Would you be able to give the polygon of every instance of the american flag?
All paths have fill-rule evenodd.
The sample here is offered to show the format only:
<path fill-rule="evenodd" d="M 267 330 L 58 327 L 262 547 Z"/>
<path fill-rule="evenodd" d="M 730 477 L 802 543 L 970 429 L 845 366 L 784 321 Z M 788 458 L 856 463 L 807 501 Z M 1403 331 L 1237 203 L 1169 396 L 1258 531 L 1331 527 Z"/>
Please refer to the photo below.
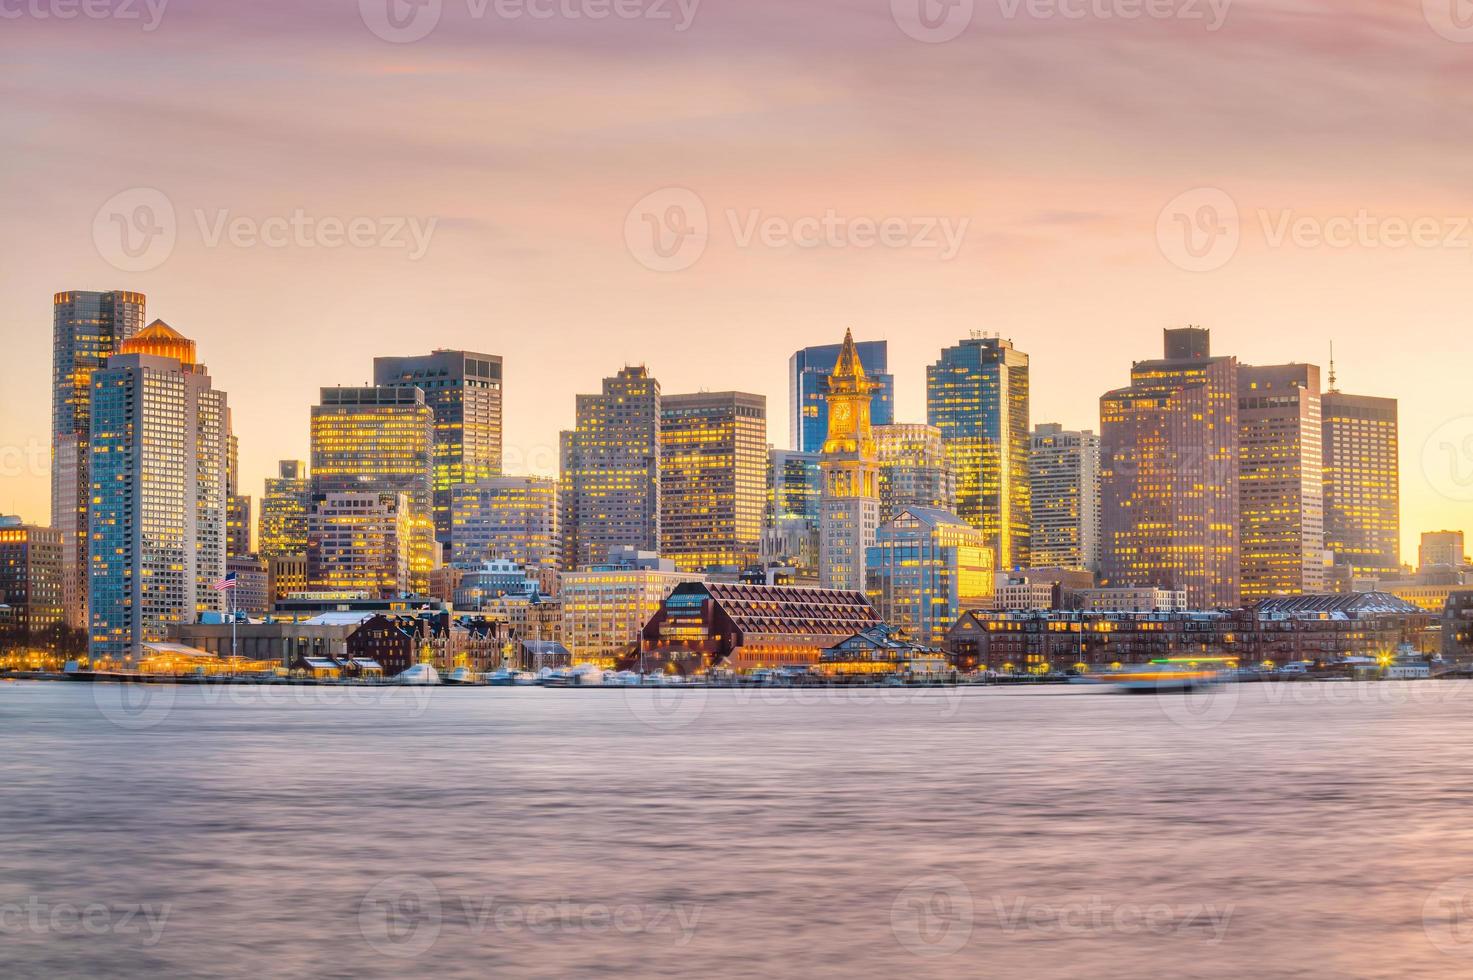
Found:
<path fill-rule="evenodd" d="M 227 573 L 223 578 L 215 582 L 212 587 L 214 591 L 221 592 L 235 589 L 237 584 L 237 573 L 232 571 Z"/>

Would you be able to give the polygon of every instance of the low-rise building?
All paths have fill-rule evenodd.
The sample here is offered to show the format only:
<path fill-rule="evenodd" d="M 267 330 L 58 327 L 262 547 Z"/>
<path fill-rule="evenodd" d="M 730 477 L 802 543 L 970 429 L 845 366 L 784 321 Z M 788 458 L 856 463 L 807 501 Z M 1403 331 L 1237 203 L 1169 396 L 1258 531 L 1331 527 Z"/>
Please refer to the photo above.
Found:
<path fill-rule="evenodd" d="M 614 658 L 635 648 L 640 641 L 642 629 L 659 610 L 665 599 L 681 584 L 704 581 L 704 575 L 640 568 L 594 566 L 590 569 L 563 574 L 560 596 L 562 608 L 562 641 L 576 659 L 611 662 Z"/>
<path fill-rule="evenodd" d="M 9 606 L 4 628 L 28 639 L 62 623 L 64 616 L 63 589 L 64 561 L 63 536 L 61 530 L 24 524 L 19 518 L 0 517 L 0 605 Z"/>
<path fill-rule="evenodd" d="M 1148 587 L 1119 587 L 1115 588 L 1096 588 L 1073 590 L 1069 608 L 1094 612 L 1114 611 L 1129 612 L 1186 612 L 1188 607 L 1187 593 L 1183 590 L 1171 590 Z"/>

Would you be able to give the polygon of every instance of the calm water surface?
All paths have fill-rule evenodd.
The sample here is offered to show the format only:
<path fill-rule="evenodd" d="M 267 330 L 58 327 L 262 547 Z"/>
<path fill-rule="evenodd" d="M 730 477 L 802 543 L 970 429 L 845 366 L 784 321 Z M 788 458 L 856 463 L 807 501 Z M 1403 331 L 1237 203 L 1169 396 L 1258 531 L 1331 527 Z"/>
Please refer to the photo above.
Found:
<path fill-rule="evenodd" d="M 1236 687 L 1214 696 L 1126 697 L 1091 688 L 819 693 L 498 690 L 148 689 L 53 683 L 0 682 L 0 976 L 698 977 L 1473 977 L 1473 688 L 1451 682 Z"/>

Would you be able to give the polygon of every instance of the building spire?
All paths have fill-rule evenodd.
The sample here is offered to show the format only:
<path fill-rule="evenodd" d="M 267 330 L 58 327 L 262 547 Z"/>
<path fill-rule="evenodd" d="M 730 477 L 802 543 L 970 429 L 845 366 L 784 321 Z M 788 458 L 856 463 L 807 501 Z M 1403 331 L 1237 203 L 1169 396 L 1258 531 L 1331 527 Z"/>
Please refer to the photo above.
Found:
<path fill-rule="evenodd" d="M 1335 360 L 1333 339 L 1330 343 L 1329 376 L 1329 389 L 1330 393 L 1339 393 Z"/>

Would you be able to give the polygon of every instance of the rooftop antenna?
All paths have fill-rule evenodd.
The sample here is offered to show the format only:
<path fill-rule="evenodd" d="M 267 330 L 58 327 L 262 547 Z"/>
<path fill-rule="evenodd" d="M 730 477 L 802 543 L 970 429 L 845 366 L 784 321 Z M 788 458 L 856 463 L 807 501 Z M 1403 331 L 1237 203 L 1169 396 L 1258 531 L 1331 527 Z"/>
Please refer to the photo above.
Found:
<path fill-rule="evenodd" d="M 1339 393 L 1337 381 L 1337 375 L 1335 363 L 1334 346 L 1333 340 L 1330 343 L 1329 380 L 1329 389 L 1330 393 Z"/>

